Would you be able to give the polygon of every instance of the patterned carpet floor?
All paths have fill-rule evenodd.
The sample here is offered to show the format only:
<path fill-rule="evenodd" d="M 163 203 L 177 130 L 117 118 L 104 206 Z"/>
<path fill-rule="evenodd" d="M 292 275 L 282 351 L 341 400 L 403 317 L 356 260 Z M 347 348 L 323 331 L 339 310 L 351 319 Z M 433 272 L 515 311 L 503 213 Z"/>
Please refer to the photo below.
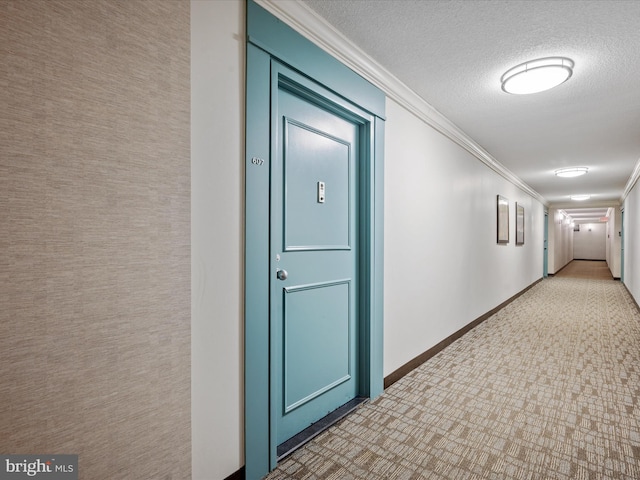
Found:
<path fill-rule="evenodd" d="M 632 298 L 620 281 L 586 278 L 559 277 L 544 279 L 496 314 L 387 389 L 380 397 L 365 405 L 282 461 L 266 479 L 368 479 L 640 479 L 640 315 Z"/>
<path fill-rule="evenodd" d="M 593 279 L 613 279 L 611 272 L 605 261 L 579 260 L 573 260 L 558 272 L 556 273 L 556 277 L 586 278 Z"/>

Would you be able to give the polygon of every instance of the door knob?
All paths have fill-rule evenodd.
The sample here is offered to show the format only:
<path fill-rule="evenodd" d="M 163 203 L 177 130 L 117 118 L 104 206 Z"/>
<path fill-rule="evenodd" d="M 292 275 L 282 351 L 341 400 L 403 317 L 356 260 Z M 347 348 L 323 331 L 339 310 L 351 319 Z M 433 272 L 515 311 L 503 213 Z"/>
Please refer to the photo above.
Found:
<path fill-rule="evenodd" d="M 278 271 L 277 269 L 277 278 L 280 280 L 286 280 L 288 276 L 288 275 L 287 271 L 283 269 L 279 269 Z"/>

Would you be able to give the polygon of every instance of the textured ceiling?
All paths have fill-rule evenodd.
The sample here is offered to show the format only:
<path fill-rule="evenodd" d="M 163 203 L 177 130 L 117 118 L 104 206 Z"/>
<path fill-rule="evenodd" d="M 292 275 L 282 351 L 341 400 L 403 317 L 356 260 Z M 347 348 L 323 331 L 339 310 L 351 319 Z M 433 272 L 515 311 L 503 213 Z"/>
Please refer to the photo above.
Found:
<path fill-rule="evenodd" d="M 553 206 L 570 206 L 569 194 L 592 194 L 591 200 L 581 204 L 617 204 L 640 156 L 640 1 L 595 1 L 411 0 L 301 0 L 309 7 L 392 73 L 455 124 L 503 165 L 545 198 Z M 525 61 L 546 56 L 567 56 L 575 61 L 574 76 L 564 84 L 550 91 L 524 96 L 513 96 L 501 91 L 499 79 L 506 70 Z M 589 166 L 589 174 L 572 180 L 553 176 L 554 169 L 568 166 Z"/>

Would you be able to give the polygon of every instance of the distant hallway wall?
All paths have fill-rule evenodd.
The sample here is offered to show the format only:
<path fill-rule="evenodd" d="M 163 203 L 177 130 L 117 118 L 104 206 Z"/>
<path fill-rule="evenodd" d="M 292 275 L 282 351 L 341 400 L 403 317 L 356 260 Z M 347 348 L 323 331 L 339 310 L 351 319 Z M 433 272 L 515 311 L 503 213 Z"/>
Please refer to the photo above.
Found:
<path fill-rule="evenodd" d="M 559 271 L 574 258 L 573 251 L 574 247 L 573 242 L 573 228 L 570 223 L 570 218 L 561 210 L 550 207 L 548 219 L 549 224 L 548 227 L 549 236 L 548 249 L 548 273 L 553 275 Z"/>
<path fill-rule="evenodd" d="M 573 236 L 573 243 L 574 247 L 573 258 L 585 260 L 606 260 L 606 245 L 607 225 L 604 223 L 595 223 L 591 224 L 583 224 L 579 225 L 579 232 L 574 229 Z"/>

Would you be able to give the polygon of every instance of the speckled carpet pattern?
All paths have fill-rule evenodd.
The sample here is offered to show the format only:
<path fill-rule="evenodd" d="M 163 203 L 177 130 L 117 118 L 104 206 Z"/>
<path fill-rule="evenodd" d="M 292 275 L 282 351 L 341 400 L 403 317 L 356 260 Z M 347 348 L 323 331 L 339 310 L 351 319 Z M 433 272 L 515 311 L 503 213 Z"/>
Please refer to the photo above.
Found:
<path fill-rule="evenodd" d="M 381 396 L 361 408 L 281 462 L 267 479 L 368 479 L 640 479 L 640 313 L 620 281 L 565 277 L 544 279 L 499 312 L 387 389 Z"/>
<path fill-rule="evenodd" d="M 613 279 L 611 272 L 605 261 L 581 260 L 573 260 L 558 272 L 556 273 L 555 277 L 587 278 L 592 279 Z"/>

